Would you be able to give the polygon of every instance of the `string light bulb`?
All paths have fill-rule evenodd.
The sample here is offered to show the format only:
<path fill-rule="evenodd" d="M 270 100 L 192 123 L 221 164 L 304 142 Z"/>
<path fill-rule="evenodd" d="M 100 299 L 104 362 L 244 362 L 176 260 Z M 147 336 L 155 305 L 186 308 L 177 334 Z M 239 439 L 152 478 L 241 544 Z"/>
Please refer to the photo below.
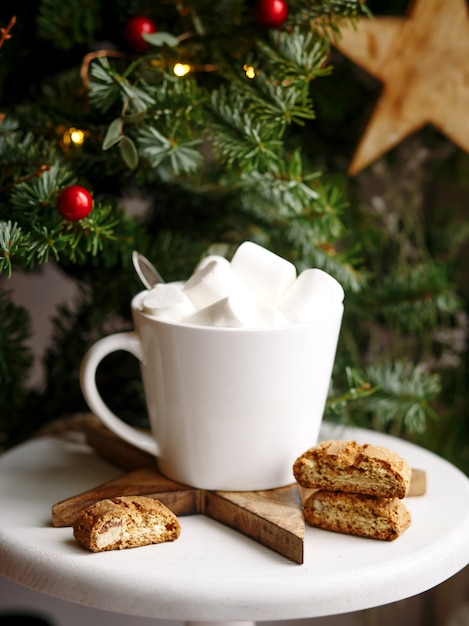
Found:
<path fill-rule="evenodd" d="M 181 77 L 182 77 L 188 74 L 192 69 L 192 67 L 188 64 L 180 63 L 176 63 L 173 68 L 173 72 L 176 76 Z"/>
<path fill-rule="evenodd" d="M 246 64 L 244 64 L 243 67 L 247 77 L 251 79 L 253 79 L 256 75 L 256 71 L 254 67 L 250 65 Z"/>
<path fill-rule="evenodd" d="M 70 127 L 72 128 L 65 129 L 62 136 L 62 140 L 63 144 L 67 147 L 71 145 L 78 147 L 84 144 L 86 133 L 82 130 L 74 127 Z"/>
<path fill-rule="evenodd" d="M 75 128 L 71 128 L 70 131 L 70 136 L 71 142 L 75 145 L 81 145 L 83 144 L 85 139 L 85 135 L 84 131 Z"/>

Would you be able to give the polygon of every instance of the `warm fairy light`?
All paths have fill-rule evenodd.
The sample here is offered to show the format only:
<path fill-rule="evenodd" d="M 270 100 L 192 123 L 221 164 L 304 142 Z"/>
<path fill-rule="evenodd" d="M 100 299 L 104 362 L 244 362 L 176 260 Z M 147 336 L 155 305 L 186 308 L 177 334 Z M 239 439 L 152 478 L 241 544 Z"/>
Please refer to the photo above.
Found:
<path fill-rule="evenodd" d="M 192 69 L 190 65 L 181 63 L 176 63 L 173 68 L 173 71 L 176 76 L 181 77 L 182 77 L 188 74 L 191 70 Z"/>
<path fill-rule="evenodd" d="M 247 77 L 251 79 L 255 77 L 256 76 L 256 72 L 254 67 L 250 65 L 246 64 L 244 64 L 243 68 L 245 72 Z"/>
<path fill-rule="evenodd" d="M 72 143 L 76 145 L 82 145 L 84 141 L 85 137 L 85 133 L 81 130 L 72 128 L 71 130 L 70 128 L 70 138 Z"/>
<path fill-rule="evenodd" d="M 85 131 L 72 127 L 65 130 L 62 137 L 63 144 L 66 146 L 70 146 L 72 144 L 76 146 L 80 146 L 84 143 L 85 137 Z"/>

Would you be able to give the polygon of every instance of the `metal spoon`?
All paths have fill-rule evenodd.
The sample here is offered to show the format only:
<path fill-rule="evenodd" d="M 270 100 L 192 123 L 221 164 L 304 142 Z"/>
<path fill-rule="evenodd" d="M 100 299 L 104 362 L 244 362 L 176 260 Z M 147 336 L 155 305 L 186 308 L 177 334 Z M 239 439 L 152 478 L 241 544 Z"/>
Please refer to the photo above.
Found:
<path fill-rule="evenodd" d="M 135 250 L 132 253 L 132 260 L 135 270 L 141 281 L 147 289 L 152 289 L 156 284 L 165 282 L 164 280 L 152 263 L 144 256 Z"/>

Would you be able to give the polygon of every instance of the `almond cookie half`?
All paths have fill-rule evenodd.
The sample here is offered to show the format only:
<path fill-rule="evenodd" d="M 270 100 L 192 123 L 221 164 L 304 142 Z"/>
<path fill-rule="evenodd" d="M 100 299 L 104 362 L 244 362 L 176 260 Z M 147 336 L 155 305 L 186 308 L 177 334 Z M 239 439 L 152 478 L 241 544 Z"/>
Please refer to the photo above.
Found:
<path fill-rule="evenodd" d="M 159 543 L 173 541 L 179 537 L 181 529 L 179 521 L 175 515 L 164 505 L 160 501 L 144 496 L 122 496 L 98 501 L 80 513 L 73 525 L 73 533 L 77 542 L 86 548 L 94 552 L 130 548 Z"/>
<path fill-rule="evenodd" d="M 383 498 L 359 494 L 353 494 L 318 490 L 309 496 L 304 504 L 304 514 L 305 520 L 309 525 L 336 532 L 355 535 L 379 540 L 392 541 L 401 535 L 411 524 L 411 516 L 401 500 L 394 498 Z"/>
<path fill-rule="evenodd" d="M 308 450 L 297 459 L 293 466 L 293 473 L 296 480 L 302 487 L 332 491 L 341 491 L 349 493 L 358 493 L 390 498 L 404 498 L 409 490 L 412 474 L 412 470 L 409 464 L 404 459 L 394 452 L 382 446 L 375 446 L 368 444 L 360 445 L 355 441 L 330 440 L 323 442 Z"/>

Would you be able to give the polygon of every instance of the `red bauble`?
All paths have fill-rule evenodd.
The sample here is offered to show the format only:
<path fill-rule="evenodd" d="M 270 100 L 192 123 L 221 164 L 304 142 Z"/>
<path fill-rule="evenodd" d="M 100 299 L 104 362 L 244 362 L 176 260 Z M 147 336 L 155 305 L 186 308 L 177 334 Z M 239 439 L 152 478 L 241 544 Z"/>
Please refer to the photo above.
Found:
<path fill-rule="evenodd" d="M 259 0 L 255 8 L 255 14 L 254 14 L 256 22 L 261 26 L 265 28 L 280 28 L 286 20 L 288 15 L 288 6 L 284 0 Z"/>
<path fill-rule="evenodd" d="M 141 36 L 144 34 L 150 34 L 156 32 L 156 27 L 152 20 L 144 16 L 136 16 L 130 19 L 129 19 L 124 28 L 124 39 L 129 48 L 135 53 L 142 53 L 146 51 L 148 45 Z"/>
<path fill-rule="evenodd" d="M 77 185 L 73 185 L 64 189 L 60 194 L 57 201 L 57 208 L 62 217 L 71 221 L 78 221 L 89 215 L 93 207 L 93 198 L 87 189 Z"/>

